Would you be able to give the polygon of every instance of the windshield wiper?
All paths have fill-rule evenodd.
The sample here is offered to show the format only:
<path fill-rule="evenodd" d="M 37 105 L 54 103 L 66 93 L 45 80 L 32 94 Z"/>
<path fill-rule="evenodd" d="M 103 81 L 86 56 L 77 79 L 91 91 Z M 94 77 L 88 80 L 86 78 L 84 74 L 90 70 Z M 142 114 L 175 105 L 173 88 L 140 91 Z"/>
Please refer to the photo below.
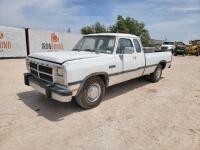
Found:
<path fill-rule="evenodd" d="M 72 51 L 80 51 L 80 49 L 72 49 Z"/>
<path fill-rule="evenodd" d="M 85 51 L 94 52 L 98 54 L 100 52 L 98 50 L 94 49 L 84 49 L 80 51 Z"/>

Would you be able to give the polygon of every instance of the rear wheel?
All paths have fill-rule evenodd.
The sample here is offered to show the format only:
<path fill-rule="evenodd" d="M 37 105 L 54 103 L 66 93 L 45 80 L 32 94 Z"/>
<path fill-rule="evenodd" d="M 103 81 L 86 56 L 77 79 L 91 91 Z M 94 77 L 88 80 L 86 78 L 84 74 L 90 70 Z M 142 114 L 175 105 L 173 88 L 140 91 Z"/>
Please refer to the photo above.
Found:
<path fill-rule="evenodd" d="M 76 97 L 76 101 L 80 107 L 81 106 L 82 108 L 89 109 L 95 107 L 101 103 L 101 101 L 105 94 L 105 85 L 103 80 L 99 77 L 93 77 L 89 79 L 85 82 L 85 83 L 80 92 Z"/>
<path fill-rule="evenodd" d="M 153 73 L 150 74 L 150 80 L 154 83 L 159 81 L 162 75 L 162 66 L 159 64 Z"/>
<path fill-rule="evenodd" d="M 196 54 L 196 56 L 199 56 L 200 54 L 200 50 L 198 50 Z"/>

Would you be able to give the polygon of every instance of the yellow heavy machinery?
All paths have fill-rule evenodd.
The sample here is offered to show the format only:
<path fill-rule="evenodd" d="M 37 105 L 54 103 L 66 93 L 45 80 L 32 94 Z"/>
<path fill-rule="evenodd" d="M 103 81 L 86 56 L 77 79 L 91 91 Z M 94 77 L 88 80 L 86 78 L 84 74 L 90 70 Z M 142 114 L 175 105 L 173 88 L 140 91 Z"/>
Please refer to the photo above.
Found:
<path fill-rule="evenodd" d="M 193 40 L 189 42 L 189 45 L 187 45 L 187 50 L 188 54 L 190 54 L 198 56 L 200 55 L 200 40 Z"/>

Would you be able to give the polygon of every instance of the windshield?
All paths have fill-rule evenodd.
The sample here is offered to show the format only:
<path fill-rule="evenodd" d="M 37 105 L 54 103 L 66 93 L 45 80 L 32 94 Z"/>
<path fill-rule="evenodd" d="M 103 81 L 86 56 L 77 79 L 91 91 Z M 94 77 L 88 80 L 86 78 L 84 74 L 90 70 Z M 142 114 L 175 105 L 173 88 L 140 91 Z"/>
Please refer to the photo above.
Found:
<path fill-rule="evenodd" d="M 73 50 L 80 51 L 88 51 L 102 53 L 107 53 L 111 54 L 113 52 L 115 43 L 115 37 L 113 36 L 86 36 L 82 38 L 76 45 Z"/>
<path fill-rule="evenodd" d="M 165 42 L 162 44 L 167 45 L 174 45 L 174 42 Z"/>

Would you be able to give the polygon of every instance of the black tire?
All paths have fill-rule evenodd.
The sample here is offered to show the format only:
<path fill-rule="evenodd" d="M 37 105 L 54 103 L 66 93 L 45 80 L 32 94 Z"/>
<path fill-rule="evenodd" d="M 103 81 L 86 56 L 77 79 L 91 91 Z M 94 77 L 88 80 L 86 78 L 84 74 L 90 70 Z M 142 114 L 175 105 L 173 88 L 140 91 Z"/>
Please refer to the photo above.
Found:
<path fill-rule="evenodd" d="M 200 51 L 197 51 L 196 56 L 199 56 L 200 55 Z"/>
<path fill-rule="evenodd" d="M 151 82 L 155 83 L 159 81 L 162 75 L 162 69 L 163 69 L 161 65 L 159 64 L 153 73 L 150 74 L 150 78 Z M 158 71 L 160 71 L 159 76 L 158 75 Z"/>
<path fill-rule="evenodd" d="M 104 82 L 100 77 L 96 76 L 97 77 L 92 77 L 87 80 L 79 93 L 76 97 L 76 101 L 78 105 L 85 109 L 88 109 L 93 108 L 99 105 L 101 102 L 105 94 L 105 84 Z M 91 86 L 94 86 L 94 84 L 99 86 L 101 88 L 100 93 L 100 97 L 99 95 L 98 99 L 93 102 L 92 103 L 90 99 L 89 101 L 88 95 L 88 91 Z"/>

